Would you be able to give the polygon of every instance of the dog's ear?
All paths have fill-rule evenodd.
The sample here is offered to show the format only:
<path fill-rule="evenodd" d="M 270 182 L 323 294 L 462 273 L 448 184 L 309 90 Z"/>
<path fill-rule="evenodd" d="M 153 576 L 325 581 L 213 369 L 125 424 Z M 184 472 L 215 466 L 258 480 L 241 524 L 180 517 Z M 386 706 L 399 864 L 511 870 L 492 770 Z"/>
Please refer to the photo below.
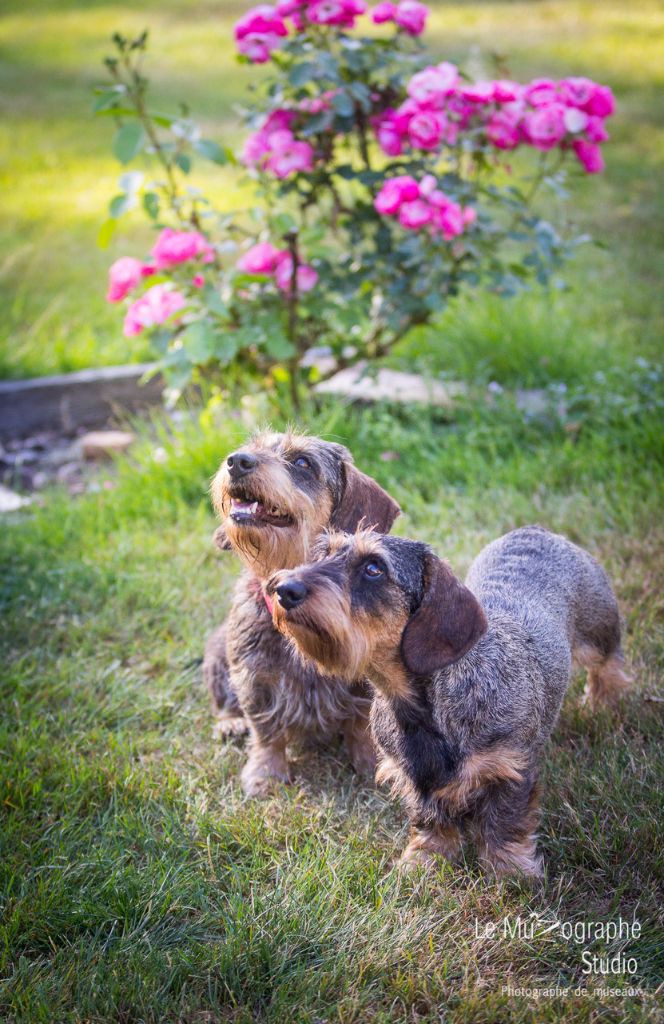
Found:
<path fill-rule="evenodd" d="M 374 527 L 379 533 L 388 533 L 391 527 L 401 510 L 397 502 L 370 477 L 360 471 L 350 461 L 345 461 L 340 465 L 343 476 L 341 493 L 330 518 L 330 527 L 346 533 L 354 533 L 361 523 L 367 528 Z"/>
<path fill-rule="evenodd" d="M 224 525 L 222 524 L 217 527 L 213 534 L 213 543 L 216 548 L 221 551 L 227 551 L 232 550 L 232 546 L 226 534 Z"/>
<path fill-rule="evenodd" d="M 487 621 L 483 609 L 471 591 L 455 577 L 447 565 L 430 552 L 424 557 L 424 594 L 419 607 L 409 619 L 403 632 L 401 643 L 401 657 L 407 669 L 415 675 L 429 675 L 455 662 L 470 650 L 486 631 Z"/>

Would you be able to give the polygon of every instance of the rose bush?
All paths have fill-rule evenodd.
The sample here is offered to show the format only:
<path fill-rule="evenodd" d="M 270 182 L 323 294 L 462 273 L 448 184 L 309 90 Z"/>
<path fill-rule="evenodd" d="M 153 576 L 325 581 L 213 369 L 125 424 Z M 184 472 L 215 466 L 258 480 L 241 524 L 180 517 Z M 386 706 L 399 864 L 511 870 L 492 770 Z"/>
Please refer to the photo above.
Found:
<path fill-rule="evenodd" d="M 416 0 L 380 3 L 369 10 L 363 0 L 283 0 L 249 10 L 234 26 L 239 61 L 270 66 L 258 86 L 259 101 L 248 113 L 248 133 L 239 158 L 207 138 L 185 114 L 177 119 L 149 112 L 147 82 L 140 70 L 146 37 L 131 41 L 116 36 L 117 55 L 106 62 L 113 81 L 98 90 L 98 113 L 118 118 L 115 152 L 125 164 L 138 157 L 157 162 L 160 172 L 151 182 L 138 172 L 125 172 L 102 233 L 105 239 L 119 216 L 140 202 L 160 232 L 149 258 L 122 257 L 110 268 L 108 301 L 129 301 L 124 330 L 129 337 L 148 329 L 176 388 L 183 386 L 197 369 L 225 367 L 232 363 L 288 383 L 296 405 L 303 385 L 321 377 L 303 356 L 313 346 L 325 346 L 334 357 L 334 368 L 384 355 L 415 325 L 429 322 L 461 288 L 486 288 L 507 296 L 534 279 L 545 282 L 577 240 L 561 237 L 533 206 L 543 185 L 561 192 L 561 178 L 566 161 L 591 175 L 602 170 L 607 118 L 615 112 L 611 90 L 586 78 L 539 79 L 523 84 L 507 79 L 472 81 L 450 61 L 429 64 L 420 40 L 429 11 Z M 253 183 L 256 201 L 252 214 L 220 212 L 186 180 L 196 156 L 242 167 Z"/>

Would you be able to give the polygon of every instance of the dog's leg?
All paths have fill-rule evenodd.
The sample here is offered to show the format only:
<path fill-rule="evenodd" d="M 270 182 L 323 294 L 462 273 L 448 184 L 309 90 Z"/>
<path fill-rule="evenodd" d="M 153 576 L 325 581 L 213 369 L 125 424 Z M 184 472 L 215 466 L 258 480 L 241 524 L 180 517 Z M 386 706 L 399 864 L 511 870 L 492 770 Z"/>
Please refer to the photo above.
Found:
<path fill-rule="evenodd" d="M 447 860 L 452 861 L 458 856 L 461 848 L 461 832 L 455 824 L 451 823 L 444 825 L 437 825 L 429 827 L 421 826 L 413 826 L 409 842 L 399 860 L 399 866 L 408 870 L 420 866 L 435 866 L 436 858 L 441 856 Z"/>
<path fill-rule="evenodd" d="M 499 878 L 508 875 L 522 875 L 532 878 L 540 878 L 543 871 L 542 859 L 537 850 L 537 837 L 535 831 L 540 817 L 539 798 L 539 788 L 533 776 L 517 786 L 513 784 L 490 787 L 479 812 L 480 848 L 480 861 Z"/>
<path fill-rule="evenodd" d="M 226 649 L 227 628 L 225 622 L 211 634 L 206 643 L 203 664 L 203 678 L 211 698 L 213 710 L 217 720 L 213 729 L 215 737 L 219 738 L 234 734 L 242 734 L 248 731 L 248 723 L 242 712 L 235 692 L 231 684 Z"/>
<path fill-rule="evenodd" d="M 243 789 L 246 795 L 251 797 L 264 796 L 268 794 L 273 783 L 279 781 L 286 783 L 290 781 L 289 769 L 286 754 L 286 740 L 282 737 L 268 741 L 263 740 L 253 728 L 251 734 L 251 740 L 248 759 L 241 774 L 241 781 Z"/>
<path fill-rule="evenodd" d="M 595 648 L 589 645 L 584 645 L 574 650 L 575 660 L 587 670 L 587 684 L 584 695 L 584 699 L 593 710 L 602 705 L 615 706 L 619 701 L 632 681 L 631 677 L 624 671 L 624 660 L 622 652 L 619 647 L 607 657 Z"/>
<path fill-rule="evenodd" d="M 373 775 L 376 764 L 376 754 L 369 724 L 369 707 L 365 709 L 363 704 L 357 708 L 355 713 L 343 722 L 343 734 L 345 742 L 353 767 L 358 774 L 365 775 Z"/>

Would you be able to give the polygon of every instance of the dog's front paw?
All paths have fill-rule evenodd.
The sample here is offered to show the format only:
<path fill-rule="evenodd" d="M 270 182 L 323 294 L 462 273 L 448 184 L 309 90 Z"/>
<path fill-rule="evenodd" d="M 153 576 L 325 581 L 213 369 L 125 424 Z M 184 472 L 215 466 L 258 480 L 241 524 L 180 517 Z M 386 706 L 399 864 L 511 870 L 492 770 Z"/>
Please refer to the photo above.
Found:
<path fill-rule="evenodd" d="M 267 761 L 263 758 L 256 760 L 250 758 L 241 774 L 241 785 L 246 796 L 254 798 L 269 796 L 277 783 L 290 783 L 290 776 L 287 764 L 279 758 L 279 762 L 272 760 Z"/>
<path fill-rule="evenodd" d="M 369 744 L 363 746 L 354 748 L 350 753 L 352 766 L 357 774 L 371 778 L 374 778 L 376 767 L 376 757 L 373 745 Z"/>
<path fill-rule="evenodd" d="M 376 754 L 375 747 L 370 734 L 365 724 L 360 729 L 352 722 L 344 731 L 346 745 L 351 763 L 356 773 L 362 776 L 374 777 L 376 768 Z"/>
<path fill-rule="evenodd" d="M 409 846 L 404 851 L 398 860 L 396 865 L 399 871 L 405 873 L 413 873 L 420 868 L 429 870 L 435 868 L 436 865 L 440 863 L 440 856 L 432 851 L 423 849 L 414 849 Z"/>
<path fill-rule="evenodd" d="M 220 713 L 217 718 L 213 726 L 213 736 L 215 740 L 222 740 L 234 735 L 237 736 L 247 733 L 249 728 L 247 720 L 244 716 Z"/>
<path fill-rule="evenodd" d="M 398 862 L 400 870 L 411 871 L 418 867 L 424 867 L 430 870 L 440 865 L 442 861 L 453 862 L 459 854 L 461 845 L 461 838 L 458 828 L 453 825 L 432 829 L 417 829 L 411 835 L 410 840 Z"/>

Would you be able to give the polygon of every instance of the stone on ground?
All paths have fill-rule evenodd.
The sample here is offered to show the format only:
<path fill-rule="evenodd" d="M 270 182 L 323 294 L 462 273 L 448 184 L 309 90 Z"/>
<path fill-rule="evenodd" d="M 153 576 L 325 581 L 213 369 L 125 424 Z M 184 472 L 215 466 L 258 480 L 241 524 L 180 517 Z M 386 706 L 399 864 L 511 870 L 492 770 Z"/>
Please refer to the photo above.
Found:
<path fill-rule="evenodd" d="M 22 496 L 0 484 L 0 513 L 13 512 L 31 503 L 31 499 L 27 497 Z"/>
<path fill-rule="evenodd" d="M 317 393 L 337 395 L 342 398 L 367 402 L 388 401 L 426 404 L 451 409 L 454 405 L 454 398 L 467 392 L 467 388 L 463 383 L 428 380 L 420 375 L 383 368 L 379 369 L 375 375 L 366 373 L 366 363 L 361 362 L 352 367 L 341 370 L 328 380 L 318 384 L 315 389 Z"/>
<path fill-rule="evenodd" d="M 124 453 L 135 439 L 135 435 L 130 432 L 114 430 L 96 431 L 87 433 L 80 439 L 81 449 L 85 459 L 90 460 L 109 458 L 114 455 Z"/>

